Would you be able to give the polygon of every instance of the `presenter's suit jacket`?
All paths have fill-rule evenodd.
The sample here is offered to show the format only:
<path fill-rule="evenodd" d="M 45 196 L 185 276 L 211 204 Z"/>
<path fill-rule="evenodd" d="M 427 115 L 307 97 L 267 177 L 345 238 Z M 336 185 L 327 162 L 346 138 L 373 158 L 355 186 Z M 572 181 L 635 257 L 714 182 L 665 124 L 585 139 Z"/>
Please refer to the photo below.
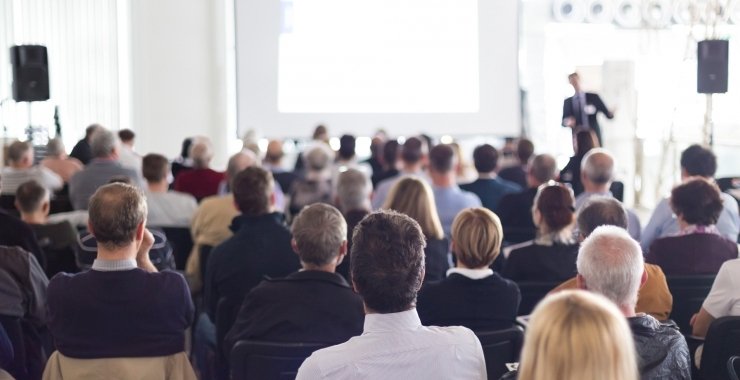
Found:
<path fill-rule="evenodd" d="M 603 142 L 597 116 L 599 112 L 603 113 L 609 119 L 613 118 L 613 116 L 607 108 L 598 94 L 586 92 L 585 94 L 586 106 L 592 106 L 594 111 L 591 113 L 587 112 L 588 126 L 596 135 L 601 145 Z M 563 106 L 563 120 L 568 117 L 574 117 L 576 120 L 576 126 L 573 130 L 574 134 L 586 127 L 582 125 L 582 118 L 578 110 L 575 109 L 573 102 L 575 95 L 565 99 Z"/>

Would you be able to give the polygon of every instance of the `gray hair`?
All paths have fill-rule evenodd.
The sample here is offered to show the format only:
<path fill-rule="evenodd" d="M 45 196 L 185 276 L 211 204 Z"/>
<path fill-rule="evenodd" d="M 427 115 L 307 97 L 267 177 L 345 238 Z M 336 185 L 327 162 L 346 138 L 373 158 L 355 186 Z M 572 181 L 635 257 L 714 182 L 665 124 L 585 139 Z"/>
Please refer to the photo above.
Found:
<path fill-rule="evenodd" d="M 614 171 L 614 158 L 608 151 L 602 148 L 593 148 L 584 157 L 581 166 L 581 171 L 588 180 L 596 184 L 605 184 L 609 182 L 613 179 Z"/>
<path fill-rule="evenodd" d="M 602 226 L 595 229 L 591 235 L 582 242 L 576 261 L 578 272 L 585 282 L 588 290 L 601 294 L 619 306 L 634 308 L 637 302 L 638 293 L 644 268 L 644 261 L 640 245 L 632 239 L 625 229 L 614 226 Z"/>
<path fill-rule="evenodd" d="M 13 163 L 18 163 L 25 157 L 28 152 L 32 150 L 32 147 L 30 143 L 22 141 L 14 141 L 7 149 L 8 160 Z"/>
<path fill-rule="evenodd" d="M 142 191 L 134 186 L 121 183 L 112 183 L 100 187 L 90 199 L 88 210 L 89 216 L 89 222 L 92 228 L 92 233 L 99 244 L 106 248 L 111 249 L 124 247 L 133 242 L 137 227 L 146 220 L 147 212 L 146 198 Z"/>
<path fill-rule="evenodd" d="M 192 144 L 190 148 L 189 155 L 193 162 L 194 168 L 206 168 L 208 167 L 213 156 L 213 152 L 210 140 L 206 138 L 200 138 Z"/>
<path fill-rule="evenodd" d="M 627 212 L 622 203 L 612 197 L 600 196 L 596 196 L 590 198 L 579 210 L 577 216 L 577 223 L 580 234 L 584 237 L 588 236 L 598 227 L 604 225 L 616 226 L 626 230 L 628 225 L 628 217 Z"/>
<path fill-rule="evenodd" d="M 302 262 L 317 265 L 326 265 L 336 258 L 342 243 L 347 240 L 347 224 L 341 213 L 335 207 L 322 203 L 316 203 L 304 208 L 293 221 L 292 228 L 292 233 L 298 249 L 298 254 Z"/>
<path fill-rule="evenodd" d="M 322 171 L 326 169 L 331 162 L 332 158 L 329 148 L 321 145 L 316 145 L 307 151 L 304 157 L 305 163 L 307 168 L 311 171 Z"/>
<path fill-rule="evenodd" d="M 255 153 L 250 150 L 245 149 L 231 156 L 228 161 L 227 166 L 227 176 L 230 178 L 234 178 L 240 172 L 251 166 L 258 166 L 258 159 Z"/>
<path fill-rule="evenodd" d="M 338 174 L 337 185 L 337 195 L 340 208 L 346 212 L 347 211 L 366 208 L 372 188 L 371 184 L 366 175 L 356 169 L 349 169 Z"/>
<path fill-rule="evenodd" d="M 90 146 L 93 157 L 98 158 L 102 158 L 110 156 L 118 146 L 119 142 L 118 137 L 112 131 L 102 128 L 96 129 L 91 138 Z"/>
<path fill-rule="evenodd" d="M 58 157 L 65 153 L 66 153 L 64 145 L 62 140 L 58 137 L 49 140 L 46 146 L 47 155 L 54 157 Z"/>
<path fill-rule="evenodd" d="M 548 154 L 541 154 L 534 157 L 531 162 L 529 169 L 530 175 L 536 179 L 540 183 L 544 183 L 555 178 L 556 175 L 557 165 L 555 158 Z"/>

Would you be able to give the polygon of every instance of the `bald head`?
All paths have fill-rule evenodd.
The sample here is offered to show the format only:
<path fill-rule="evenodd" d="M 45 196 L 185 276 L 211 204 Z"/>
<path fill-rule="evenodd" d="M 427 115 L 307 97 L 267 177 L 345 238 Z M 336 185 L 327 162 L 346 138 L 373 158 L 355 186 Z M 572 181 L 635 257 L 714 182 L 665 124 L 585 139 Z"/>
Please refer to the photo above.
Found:
<path fill-rule="evenodd" d="M 283 142 L 279 140 L 270 140 L 267 146 L 265 157 L 265 162 L 269 164 L 275 165 L 279 165 L 284 155 L 283 146 Z"/>
<path fill-rule="evenodd" d="M 594 148 L 589 151 L 583 159 L 581 166 L 581 178 L 586 192 L 602 192 L 607 190 L 613 179 L 614 171 L 614 158 L 607 150 L 600 148 Z"/>
<path fill-rule="evenodd" d="M 230 182 L 235 178 L 238 173 L 248 168 L 253 166 L 257 163 L 258 159 L 254 152 L 247 150 L 243 150 L 231 156 L 228 161 L 226 175 L 229 182 Z M 231 188 L 231 182 L 230 185 Z"/>
<path fill-rule="evenodd" d="M 213 152 L 211 147 L 211 143 L 206 139 L 200 139 L 197 141 L 190 147 L 189 157 L 193 160 L 194 168 L 208 168 L 211 160 L 213 157 Z"/>
<path fill-rule="evenodd" d="M 549 181 L 555 178 L 557 170 L 557 163 L 554 157 L 548 154 L 540 154 L 533 158 L 529 165 L 528 181 L 529 187 L 536 187 Z"/>

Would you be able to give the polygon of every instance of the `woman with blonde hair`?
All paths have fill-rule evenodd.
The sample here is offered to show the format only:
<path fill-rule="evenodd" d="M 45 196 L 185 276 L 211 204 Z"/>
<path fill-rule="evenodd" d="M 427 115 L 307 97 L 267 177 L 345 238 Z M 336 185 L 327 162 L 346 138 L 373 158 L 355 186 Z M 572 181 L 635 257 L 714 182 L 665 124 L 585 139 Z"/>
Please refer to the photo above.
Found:
<path fill-rule="evenodd" d="M 501 223 L 494 213 L 484 208 L 467 208 L 458 213 L 452 225 L 452 251 L 456 258 L 456 267 L 448 270 L 446 278 L 437 283 L 429 283 L 422 288 L 418 296 L 417 309 L 423 325 L 450 326 L 461 325 L 477 331 L 499 330 L 509 328 L 514 325 L 520 300 L 520 291 L 515 283 L 502 277 L 489 268 L 499 254 L 503 236 Z"/>
<path fill-rule="evenodd" d="M 426 271 L 424 282 L 438 281 L 443 279 L 449 266 L 447 255 L 449 248 L 448 242 L 444 235 L 442 227 L 437 211 L 433 193 L 429 185 L 422 179 L 412 176 L 408 176 L 399 180 L 391 189 L 382 208 L 396 211 L 407 215 L 418 222 L 427 240 L 427 245 L 425 249 Z"/>
<path fill-rule="evenodd" d="M 547 298 L 535 308 L 527 328 L 518 374 L 518 380 L 558 380 L 562 379 L 575 380 L 635 380 L 639 378 L 632 335 L 626 320 L 614 304 L 602 296 L 584 291 L 575 290 L 561 292 Z"/>

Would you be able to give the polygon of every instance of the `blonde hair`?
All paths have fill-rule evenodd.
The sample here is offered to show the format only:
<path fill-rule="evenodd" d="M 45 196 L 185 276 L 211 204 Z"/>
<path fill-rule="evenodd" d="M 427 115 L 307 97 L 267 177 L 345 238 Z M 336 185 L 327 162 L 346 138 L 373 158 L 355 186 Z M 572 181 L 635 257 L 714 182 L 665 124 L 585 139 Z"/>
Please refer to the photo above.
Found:
<path fill-rule="evenodd" d="M 438 215 L 433 194 L 429 185 L 418 177 L 408 176 L 400 179 L 391 189 L 382 207 L 384 209 L 390 209 L 407 215 L 418 222 L 427 240 L 432 239 L 442 239 L 444 236 L 442 227 Z"/>
<path fill-rule="evenodd" d="M 555 380 L 559 379 L 580 380 L 635 380 L 639 378 L 633 339 L 625 317 L 619 311 L 615 305 L 600 295 L 578 290 L 560 292 L 547 298 L 535 308 L 526 333 L 519 372 L 518 380 Z"/>
<path fill-rule="evenodd" d="M 451 232 L 454 245 L 454 253 L 460 263 L 472 269 L 487 267 L 499 256 L 503 236 L 502 227 L 498 216 L 486 208 L 467 208 L 458 213 L 453 222 Z"/>

